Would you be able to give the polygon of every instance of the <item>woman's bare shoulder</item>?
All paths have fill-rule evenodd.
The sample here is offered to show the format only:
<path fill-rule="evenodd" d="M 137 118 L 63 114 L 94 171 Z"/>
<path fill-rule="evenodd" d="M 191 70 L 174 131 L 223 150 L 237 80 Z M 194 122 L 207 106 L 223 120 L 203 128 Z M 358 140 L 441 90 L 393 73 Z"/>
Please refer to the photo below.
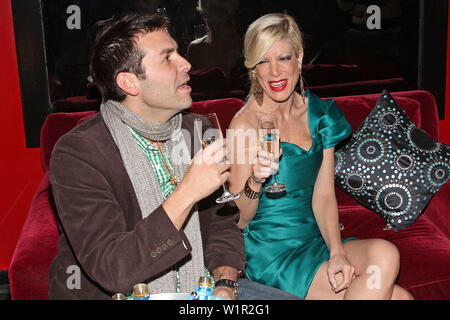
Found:
<path fill-rule="evenodd" d="M 235 115 L 231 122 L 229 126 L 230 129 L 244 129 L 244 130 L 252 128 L 257 128 L 257 119 L 255 113 L 255 108 L 254 104 L 250 101 Z"/>

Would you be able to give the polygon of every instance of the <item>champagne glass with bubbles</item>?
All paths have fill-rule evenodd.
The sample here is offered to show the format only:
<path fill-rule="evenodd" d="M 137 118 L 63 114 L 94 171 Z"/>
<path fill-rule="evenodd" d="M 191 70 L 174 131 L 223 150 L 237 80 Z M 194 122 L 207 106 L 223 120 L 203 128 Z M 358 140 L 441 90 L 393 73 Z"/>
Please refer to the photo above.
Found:
<path fill-rule="evenodd" d="M 277 162 L 280 152 L 280 142 L 279 131 L 277 123 L 277 119 L 276 115 L 272 114 L 264 114 L 262 113 L 258 115 L 259 125 L 259 136 L 260 148 L 265 151 L 273 155 Z M 278 193 L 282 192 L 286 190 L 286 186 L 277 182 L 276 176 L 277 172 L 272 171 L 273 179 L 273 183 L 265 188 L 266 191 L 270 193 Z"/>
<path fill-rule="evenodd" d="M 212 129 L 208 129 L 202 136 L 202 132 L 197 129 L 198 134 L 202 145 L 202 149 L 205 149 L 207 145 L 212 143 L 217 140 L 223 139 L 223 135 L 222 133 L 220 124 L 217 117 L 216 113 L 202 115 L 211 123 Z M 216 200 L 217 203 L 224 203 L 229 201 L 238 199 L 240 196 L 240 194 L 231 193 L 228 189 L 226 181 L 223 185 L 223 194 L 218 198 Z"/>

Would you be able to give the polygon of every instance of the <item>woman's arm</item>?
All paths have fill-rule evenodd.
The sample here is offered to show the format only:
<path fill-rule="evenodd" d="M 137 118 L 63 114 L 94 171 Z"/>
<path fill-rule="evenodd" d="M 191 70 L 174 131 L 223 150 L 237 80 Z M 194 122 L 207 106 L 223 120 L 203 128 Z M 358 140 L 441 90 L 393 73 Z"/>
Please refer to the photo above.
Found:
<path fill-rule="evenodd" d="M 258 207 L 259 199 L 251 199 L 246 196 L 244 190 L 245 184 L 247 180 L 250 188 L 256 192 L 261 192 L 262 188 L 262 184 L 258 183 L 253 179 L 249 179 L 253 173 L 253 163 L 255 159 L 255 153 L 256 147 L 255 143 L 257 139 L 256 130 L 239 118 L 232 119 L 227 134 L 227 138 L 228 144 L 231 148 L 231 156 L 230 177 L 228 181 L 229 190 L 234 193 L 240 193 L 241 195 L 235 202 L 240 211 L 240 215 L 238 223 L 239 228 L 244 229 L 253 218 Z"/>
<path fill-rule="evenodd" d="M 312 201 L 312 206 L 315 218 L 324 239 L 329 249 L 331 255 L 344 253 L 339 230 L 338 211 L 334 188 L 334 148 L 323 150 L 323 157 L 322 164 L 315 183 Z"/>
<path fill-rule="evenodd" d="M 337 202 L 334 187 L 334 147 L 323 151 L 323 159 L 314 188 L 312 203 L 312 207 L 317 224 L 330 252 L 330 257 L 328 271 L 329 280 L 336 292 L 346 288 L 350 284 L 354 272 L 354 268 L 346 258 L 344 248 L 342 244 L 340 233 Z M 344 279 L 340 285 L 336 283 L 335 273 L 342 272 Z"/>
<path fill-rule="evenodd" d="M 244 186 L 245 188 L 245 182 L 248 181 L 248 187 L 252 190 L 256 192 L 262 192 L 262 184 L 257 182 L 251 177 L 252 171 L 248 172 L 248 170 L 240 170 L 237 168 L 233 169 L 230 169 L 231 176 L 235 175 L 240 177 L 239 182 L 243 185 L 240 192 L 241 196 L 234 201 L 239 208 L 240 212 L 239 220 L 237 224 L 240 229 L 244 229 L 254 217 L 258 208 L 259 198 L 251 199 L 245 195 Z M 243 177 L 248 177 L 243 181 L 241 181 Z"/>
<path fill-rule="evenodd" d="M 258 151 L 258 130 L 254 128 L 244 120 L 236 117 L 230 124 L 227 134 L 227 140 L 232 152 L 230 171 L 230 177 L 228 181 L 230 191 L 234 193 L 241 193 L 240 199 L 234 200 L 240 211 L 240 217 L 237 225 L 243 230 L 253 218 L 257 210 L 259 202 L 259 198 L 251 199 L 245 195 L 244 187 L 246 183 L 251 190 L 255 192 L 262 192 L 262 184 L 271 173 L 271 169 L 277 170 L 278 165 L 272 161 L 270 161 L 273 157 L 262 151 Z"/>

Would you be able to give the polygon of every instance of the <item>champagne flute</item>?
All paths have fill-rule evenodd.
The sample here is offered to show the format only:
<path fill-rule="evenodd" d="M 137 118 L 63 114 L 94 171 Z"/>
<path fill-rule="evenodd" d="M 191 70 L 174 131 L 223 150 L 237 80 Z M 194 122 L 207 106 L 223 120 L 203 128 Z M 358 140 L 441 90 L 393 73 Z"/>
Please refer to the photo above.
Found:
<path fill-rule="evenodd" d="M 222 133 L 220 124 L 217 117 L 216 113 L 211 113 L 203 115 L 211 124 L 211 125 L 214 130 L 208 129 L 205 133 L 203 137 L 201 131 L 197 130 L 202 145 L 202 149 L 205 149 L 207 145 L 211 144 L 216 140 L 224 139 Z M 224 203 L 229 201 L 238 199 L 240 196 L 240 194 L 231 193 L 228 189 L 226 181 L 223 185 L 223 194 L 218 198 L 216 200 L 217 203 Z"/>
<path fill-rule="evenodd" d="M 271 154 L 276 157 L 276 161 L 278 161 L 280 146 L 279 130 L 277 124 L 277 120 L 276 115 L 272 114 L 264 114 L 262 113 L 258 115 L 259 125 L 259 137 L 260 145 L 261 149 Z M 270 193 L 278 193 L 282 192 L 286 190 L 286 186 L 277 182 L 276 176 L 277 172 L 271 172 L 275 181 L 264 189 Z"/>

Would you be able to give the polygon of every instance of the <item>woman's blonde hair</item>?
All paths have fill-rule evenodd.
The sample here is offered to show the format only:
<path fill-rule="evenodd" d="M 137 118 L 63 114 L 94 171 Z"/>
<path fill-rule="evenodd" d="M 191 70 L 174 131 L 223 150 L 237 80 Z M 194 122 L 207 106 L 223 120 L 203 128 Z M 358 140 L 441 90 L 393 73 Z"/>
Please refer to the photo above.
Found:
<path fill-rule="evenodd" d="M 293 17 L 287 14 L 281 13 L 270 13 L 259 18 L 252 23 L 246 31 L 244 43 L 244 53 L 245 59 L 244 64 L 249 72 L 249 78 L 251 82 L 251 87 L 247 99 L 248 100 L 255 96 L 262 95 L 261 89 L 253 71 L 257 64 L 262 60 L 267 51 L 276 41 L 287 40 L 291 45 L 294 50 L 297 57 L 303 48 L 303 40 L 301 32 Z"/>
<path fill-rule="evenodd" d="M 268 49 L 277 41 L 282 40 L 288 40 L 294 49 L 296 56 L 303 48 L 303 41 L 301 32 L 293 17 L 282 13 L 270 13 L 259 18 L 250 25 L 246 32 L 245 36 L 244 45 L 245 65 L 250 72 L 263 58 Z"/>

